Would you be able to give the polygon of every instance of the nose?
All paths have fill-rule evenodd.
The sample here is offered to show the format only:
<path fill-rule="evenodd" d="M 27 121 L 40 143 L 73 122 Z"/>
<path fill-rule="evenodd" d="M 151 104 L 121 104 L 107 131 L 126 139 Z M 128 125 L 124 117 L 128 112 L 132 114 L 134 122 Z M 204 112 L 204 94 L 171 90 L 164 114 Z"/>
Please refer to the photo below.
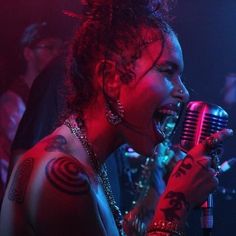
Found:
<path fill-rule="evenodd" d="M 187 89 L 180 78 L 179 77 L 178 86 L 176 86 L 175 95 L 174 93 L 175 97 L 176 97 L 182 102 L 186 103 L 189 99 L 189 93 Z"/>

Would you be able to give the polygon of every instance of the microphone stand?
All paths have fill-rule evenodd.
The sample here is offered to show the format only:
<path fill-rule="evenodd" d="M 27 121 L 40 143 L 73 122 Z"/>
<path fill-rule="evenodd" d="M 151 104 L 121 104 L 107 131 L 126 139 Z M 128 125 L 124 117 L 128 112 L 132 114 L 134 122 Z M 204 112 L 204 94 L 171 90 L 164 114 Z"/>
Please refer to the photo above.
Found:
<path fill-rule="evenodd" d="M 202 204 L 201 209 L 202 209 L 200 221 L 201 221 L 201 226 L 203 234 L 203 236 L 210 236 L 212 235 L 213 223 L 213 196 L 211 193 L 208 197 L 208 200 Z"/>
<path fill-rule="evenodd" d="M 212 236 L 212 232 L 214 220 L 213 213 L 213 194 L 209 194 L 207 201 L 202 204 L 201 208 L 202 210 L 200 219 L 201 223 L 202 233 L 203 231 L 203 236 Z M 219 166 L 220 161 L 219 160 L 223 153 L 223 150 L 222 145 L 218 145 L 218 147 L 217 147 L 209 153 L 212 159 L 212 168 L 213 168 L 218 171 L 219 171 L 220 165 Z"/>

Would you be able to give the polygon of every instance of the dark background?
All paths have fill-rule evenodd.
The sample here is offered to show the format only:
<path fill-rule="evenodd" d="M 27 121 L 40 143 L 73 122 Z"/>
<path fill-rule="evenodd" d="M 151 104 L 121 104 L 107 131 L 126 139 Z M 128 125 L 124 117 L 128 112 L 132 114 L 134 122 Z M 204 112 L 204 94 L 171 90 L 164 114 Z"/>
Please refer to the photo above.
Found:
<path fill-rule="evenodd" d="M 185 63 L 185 71 L 183 76 L 190 91 L 191 95 L 191 100 L 202 100 L 217 104 L 224 106 L 222 99 L 222 88 L 224 87 L 225 77 L 227 74 L 236 72 L 236 0 L 179 0 L 177 6 L 173 11 L 175 18 L 172 23 L 178 35 L 183 48 Z M 27 25 L 33 22 L 48 20 L 54 22 L 55 27 L 59 27 L 64 31 L 66 35 L 70 36 L 73 28 L 78 23 L 75 19 L 62 15 L 62 9 L 69 9 L 77 11 L 78 7 L 78 1 L 72 0 L 12 0 L 4 1 L 0 0 L 0 55 L 5 55 L 13 64 L 15 59 L 15 54 L 20 34 Z M 222 194 L 218 191 L 215 195 L 215 227 L 213 235 L 220 236 L 224 235 L 231 236 L 235 235 L 234 231 L 236 219 L 236 199 L 235 194 Z M 221 186 L 225 187 L 230 191 L 236 187 L 235 168 L 221 176 Z M 189 235 L 200 235 L 198 213 L 194 213 L 190 218 L 191 229 Z M 232 158 L 235 154 L 235 137 L 229 141 L 225 143 L 225 152 L 224 159 Z M 229 108 L 230 122 L 230 126 L 236 129 L 235 108 Z"/>
<path fill-rule="evenodd" d="M 197 1 L 191 0 L 179 0 L 175 12 L 176 17 L 173 23 L 175 29 L 178 34 L 183 48 L 185 63 L 184 79 L 185 79 L 191 94 L 191 100 L 202 100 L 221 105 L 229 114 L 229 126 L 233 128 L 236 133 L 236 106 L 228 108 L 223 102 L 223 89 L 225 81 L 225 75 L 236 72 L 236 29 L 235 25 L 236 21 L 236 1 L 232 0 L 201 0 Z M 219 236 L 225 235 L 232 236 L 236 235 L 235 231 L 236 215 L 236 197 L 235 193 L 236 183 L 236 168 L 232 168 L 231 170 L 223 174 L 220 178 L 220 185 L 226 188 L 226 194 L 222 194 L 221 191 L 217 191 L 214 197 L 215 201 L 214 216 L 214 228 L 213 235 Z M 202 235 L 199 224 L 199 210 L 196 210 L 190 215 L 188 235 L 193 236 Z M 234 136 L 224 144 L 225 153 L 222 160 L 232 158 L 236 153 L 236 139 Z"/>

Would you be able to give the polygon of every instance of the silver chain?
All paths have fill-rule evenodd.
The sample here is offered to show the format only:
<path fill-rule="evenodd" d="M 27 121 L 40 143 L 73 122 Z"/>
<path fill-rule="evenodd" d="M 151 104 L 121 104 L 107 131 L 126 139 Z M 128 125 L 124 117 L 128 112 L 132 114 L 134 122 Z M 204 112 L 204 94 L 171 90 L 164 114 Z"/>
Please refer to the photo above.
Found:
<path fill-rule="evenodd" d="M 64 124 L 70 129 L 71 133 L 77 137 L 80 141 L 86 152 L 89 158 L 93 168 L 98 175 L 99 178 L 104 190 L 104 192 L 110 207 L 112 213 L 116 224 L 119 231 L 120 236 L 125 236 L 122 225 L 122 216 L 118 206 L 117 205 L 112 192 L 110 183 L 108 178 L 106 166 L 105 164 L 100 164 L 93 149 L 91 144 L 89 143 L 86 135 L 86 131 L 84 123 L 84 121 L 80 118 L 73 115 L 72 116 L 65 120 Z"/>

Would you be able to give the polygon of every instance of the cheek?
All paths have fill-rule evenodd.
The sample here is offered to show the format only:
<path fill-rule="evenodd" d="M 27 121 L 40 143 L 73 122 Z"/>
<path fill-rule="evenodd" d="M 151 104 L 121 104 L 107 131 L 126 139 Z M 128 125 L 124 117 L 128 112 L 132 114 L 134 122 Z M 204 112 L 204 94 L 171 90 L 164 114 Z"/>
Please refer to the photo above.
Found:
<path fill-rule="evenodd" d="M 168 98 L 171 91 L 173 87 L 172 83 L 168 80 L 162 77 L 159 77 L 154 73 L 148 75 L 144 78 L 133 85 L 128 85 L 122 92 L 122 96 L 121 102 L 125 105 L 125 109 L 128 113 L 132 112 L 134 116 L 134 114 L 145 114 L 153 113 L 159 106 L 161 106 L 163 101 Z"/>
<path fill-rule="evenodd" d="M 149 87 L 144 90 L 135 91 L 138 93 L 127 93 L 128 95 L 127 101 L 128 101 L 125 105 L 125 117 L 132 123 L 136 123 L 138 126 L 142 124 L 142 126 L 150 125 L 149 121 L 157 107 L 161 102 L 162 96 L 161 91 L 158 91 L 158 89 L 150 89 L 150 87 Z"/>
<path fill-rule="evenodd" d="M 161 80 L 159 80 L 157 85 L 156 86 L 156 93 L 158 97 L 159 97 L 161 101 L 162 100 L 166 99 L 170 94 L 174 87 L 173 85 L 168 79 L 164 78 Z"/>
<path fill-rule="evenodd" d="M 147 91 L 147 95 L 149 95 L 151 101 L 149 101 L 155 105 L 155 108 L 162 104 L 170 95 L 170 94 L 173 89 L 173 85 L 169 80 L 164 78 L 157 77 L 152 80 L 151 81 L 148 87 Z"/>

